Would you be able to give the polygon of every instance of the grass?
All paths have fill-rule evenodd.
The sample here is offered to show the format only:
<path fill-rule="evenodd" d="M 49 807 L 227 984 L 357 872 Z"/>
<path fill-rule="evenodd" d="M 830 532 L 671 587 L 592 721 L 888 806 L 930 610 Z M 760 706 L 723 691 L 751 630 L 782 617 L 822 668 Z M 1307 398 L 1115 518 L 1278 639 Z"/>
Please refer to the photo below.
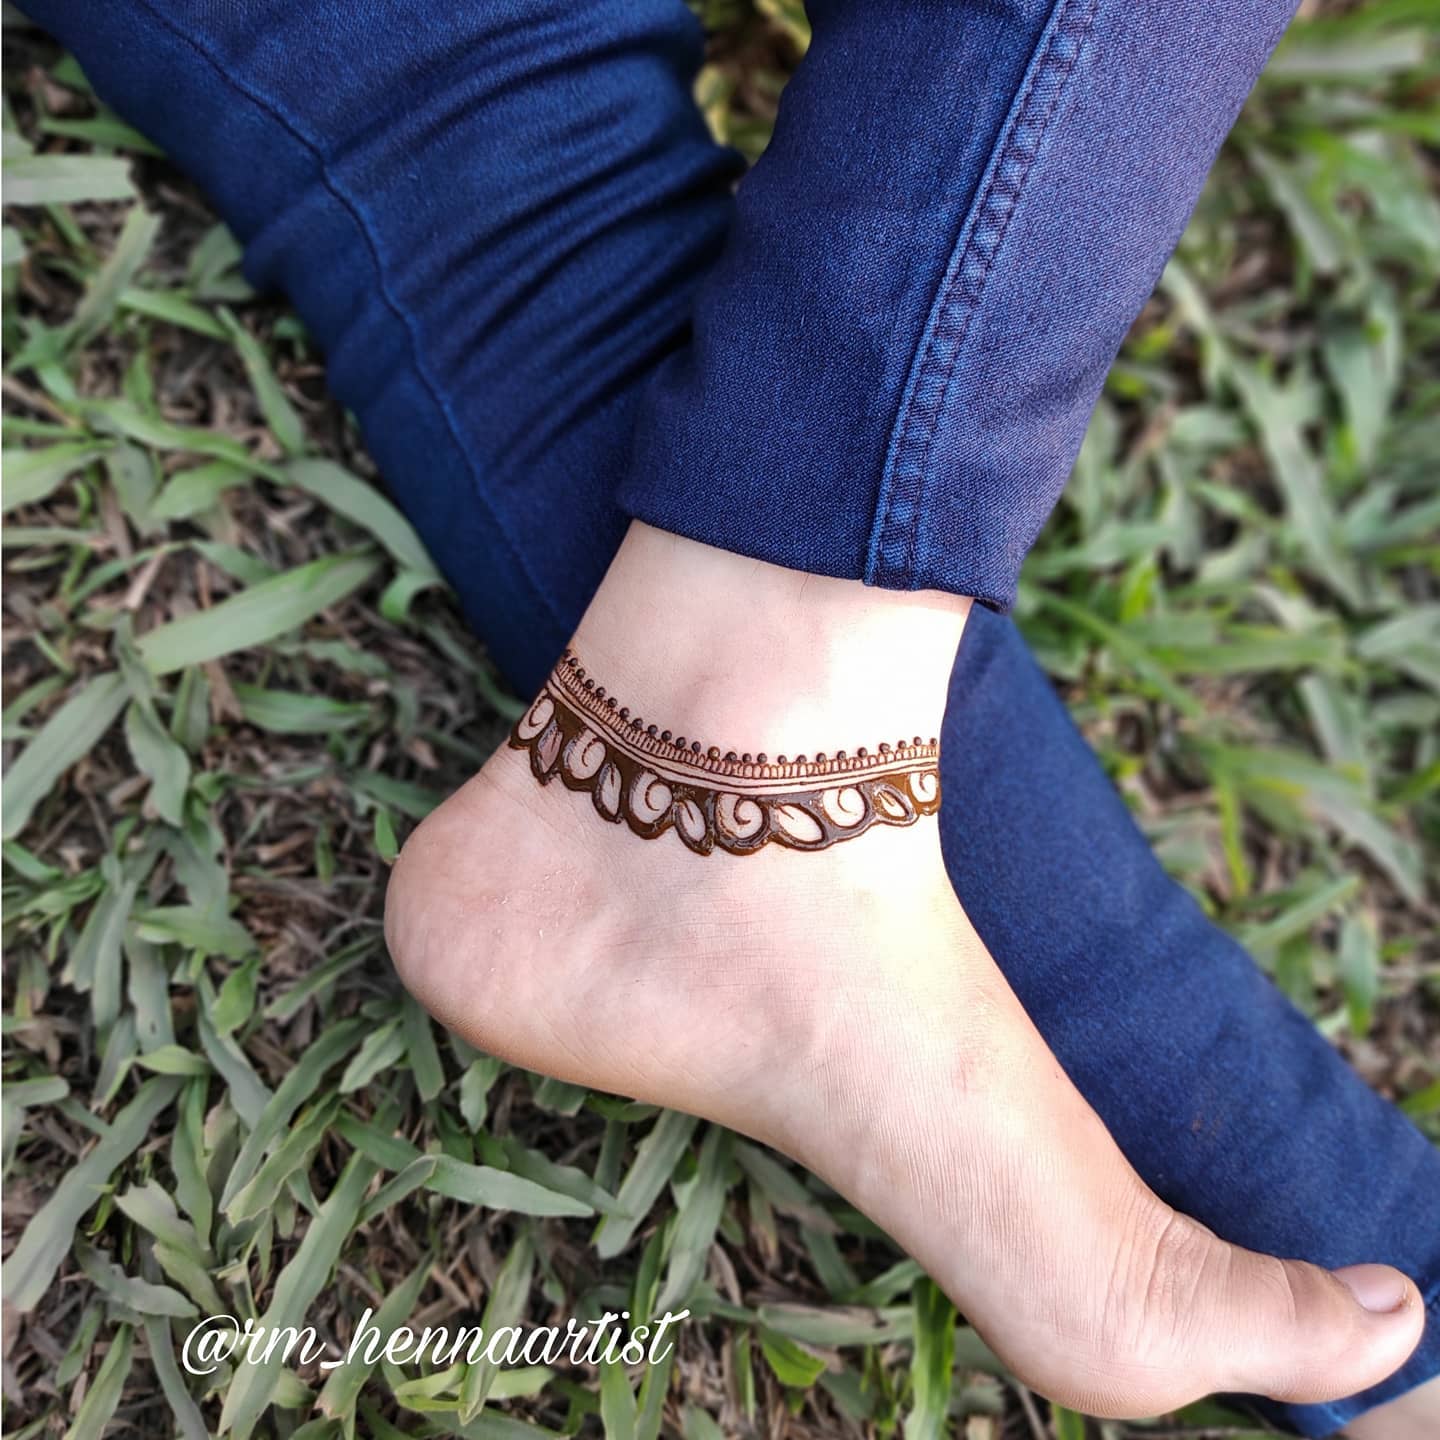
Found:
<path fill-rule="evenodd" d="M 351 423 L 324 396 L 322 363 L 293 316 L 246 290 L 234 243 L 149 146 L 93 102 L 75 66 L 32 34 L 13 38 L 6 72 L 4 922 L 5 1407 L 9 1435 L 472 1436 L 942 1435 L 1079 1437 L 1086 1425 L 1015 1388 L 918 1269 L 815 1180 L 716 1128 L 509 1069 L 438 1031 L 399 990 L 383 953 L 380 917 L 386 867 L 406 829 L 481 761 L 515 712 L 404 519 L 383 496 Z M 1440 926 L 1426 871 L 1440 847 L 1440 228 L 1436 46 L 1422 2 L 1318 6 L 1294 29 L 1240 120 L 1177 257 L 1119 357 L 1066 498 L 1028 566 L 1019 614 L 1027 634 L 1167 864 L 1383 1090 L 1440 1137 Z M 649 1311 L 660 1297 L 696 1313 L 670 1363 L 647 1372 L 460 1369 L 422 1377 L 388 1367 L 222 1369 L 200 1382 L 177 1367 L 177 1342 L 200 1312 L 309 1322 L 343 1341 L 367 1305 L 437 1324 Z M 715 40 L 698 92 L 717 131 L 756 154 L 806 30 L 794 0 L 713 0 L 703 7 Z M 1167 1424 L 1205 1434 L 1243 1423 L 1210 1407 Z"/>

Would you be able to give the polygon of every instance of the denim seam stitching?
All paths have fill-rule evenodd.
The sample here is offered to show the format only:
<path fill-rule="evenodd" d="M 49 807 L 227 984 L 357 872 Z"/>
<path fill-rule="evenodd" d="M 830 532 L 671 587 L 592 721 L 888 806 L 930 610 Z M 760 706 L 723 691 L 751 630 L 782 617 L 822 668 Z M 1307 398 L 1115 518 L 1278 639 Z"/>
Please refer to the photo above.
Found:
<path fill-rule="evenodd" d="M 1093 21 L 1099 0 L 1058 0 L 1042 35 L 958 237 L 914 359 L 888 449 L 866 565 L 866 583 L 904 585 L 913 582 L 927 463 L 966 335 L 1044 135 L 1059 104 Z M 1038 84 L 1053 77 L 1057 82 L 1045 110 L 1028 114 Z M 896 552 L 903 543 L 905 553 L 903 566 Z"/>
<path fill-rule="evenodd" d="M 413 326 L 389 287 L 380 247 L 359 202 L 350 196 L 334 175 L 326 152 L 275 102 L 253 87 L 234 78 L 202 44 L 177 26 L 147 0 L 139 1 L 155 22 L 198 55 L 226 86 L 244 97 L 272 119 L 311 155 L 318 166 L 321 185 L 350 217 L 365 244 L 375 270 L 382 300 L 406 336 L 414 368 L 426 393 L 438 411 L 470 477 L 474 493 L 515 562 L 518 571 L 543 612 L 563 630 L 561 618 L 545 596 L 496 509 L 484 494 L 475 466 L 459 434 L 455 419 L 422 359 L 421 348 Z"/>

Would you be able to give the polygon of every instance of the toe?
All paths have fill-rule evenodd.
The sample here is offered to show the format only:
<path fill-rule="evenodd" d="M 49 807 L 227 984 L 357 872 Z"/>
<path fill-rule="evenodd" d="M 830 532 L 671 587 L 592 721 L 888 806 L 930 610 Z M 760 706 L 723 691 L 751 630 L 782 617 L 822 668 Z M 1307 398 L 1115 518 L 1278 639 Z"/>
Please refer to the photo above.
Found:
<path fill-rule="evenodd" d="M 1205 1227 L 1171 1210 L 1147 1192 L 1133 1222 L 1112 1238 L 1119 1253 L 1095 1375 L 1105 1377 L 1099 1396 L 1088 1397 L 1092 1413 L 1134 1416 L 1168 1410 L 1208 1393 L 1241 1391 L 1294 1403 L 1319 1403 L 1351 1395 L 1377 1383 L 1401 1365 L 1419 1340 L 1424 1311 L 1414 1284 L 1401 1273 L 1386 1266 L 1361 1266 L 1333 1273 L 1311 1264 L 1263 1255 L 1224 1242 Z"/>

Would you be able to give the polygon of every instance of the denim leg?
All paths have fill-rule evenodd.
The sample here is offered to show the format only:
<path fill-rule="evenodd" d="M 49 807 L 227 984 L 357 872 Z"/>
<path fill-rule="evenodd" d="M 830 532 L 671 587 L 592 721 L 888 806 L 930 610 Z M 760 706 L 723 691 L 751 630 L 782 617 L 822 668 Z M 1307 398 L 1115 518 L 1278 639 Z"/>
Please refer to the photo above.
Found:
<path fill-rule="evenodd" d="M 688 89 L 703 52 L 699 24 L 677 0 L 461 0 L 445 5 L 406 0 L 27 0 L 26 11 L 74 50 L 99 95 L 162 147 L 205 191 L 246 247 L 246 274 L 257 287 L 284 289 L 326 353 L 330 388 L 360 418 L 370 450 L 504 669 L 526 690 L 537 686 L 602 576 L 627 522 L 611 498 L 628 455 L 640 380 L 685 337 L 694 282 L 709 268 L 723 239 L 739 157 L 714 145 Z"/>
<path fill-rule="evenodd" d="M 1009 619 L 977 608 L 972 613 L 952 678 L 942 741 L 942 838 L 948 872 L 963 906 L 1054 1053 L 1147 1183 L 1163 1198 L 1236 1244 L 1333 1268 L 1366 1260 L 1389 1263 L 1415 1277 L 1427 1302 L 1427 1327 L 1417 1352 L 1400 1372 L 1362 1396 L 1326 1406 L 1258 1404 L 1270 1419 L 1308 1435 L 1328 1435 L 1361 1412 L 1440 1373 L 1440 1154 L 1400 1112 L 1361 1082 L 1330 1044 L 1163 869 Z"/>
<path fill-rule="evenodd" d="M 896 588 L 938 588 L 1008 608 L 1020 565 L 1066 481 L 1108 367 L 1179 238 L 1221 141 L 1294 9 L 1294 0 L 1217 5 L 1211 0 L 814 0 L 812 46 L 783 95 L 774 140 L 741 187 L 726 250 L 696 297 L 694 342 L 663 362 L 639 419 L 636 456 L 618 495 L 631 515 L 695 539 L 793 568 Z"/>
<path fill-rule="evenodd" d="M 485 4 L 479 17 L 374 1 L 294 4 L 27 0 L 29 10 L 73 48 L 102 95 L 194 175 L 247 246 L 251 278 L 285 288 L 329 358 L 331 388 L 356 411 L 373 454 L 504 669 L 521 690 L 533 689 L 553 661 L 612 556 L 625 522 L 613 503 L 645 381 L 684 338 L 688 306 L 721 244 L 733 159 L 707 143 L 689 104 L 689 72 L 699 54 L 692 22 L 679 3 L 605 0 L 573 21 L 562 4 Z M 1433 1196 L 1440 1191 L 1436 1154 L 1400 1115 L 1375 1097 L 1165 875 L 1009 623 L 976 611 L 954 673 L 944 755 L 946 861 L 961 900 L 1051 1046 L 1149 1184 L 1231 1240 L 1327 1263 L 1386 1258 L 1418 1277 L 1432 1306 L 1440 1278 Z M 1402 1377 L 1350 1406 L 1271 1408 L 1282 1422 L 1313 1435 L 1440 1370 L 1440 1320 Z M 815 417 L 794 433 L 796 460 L 830 440 Z"/>

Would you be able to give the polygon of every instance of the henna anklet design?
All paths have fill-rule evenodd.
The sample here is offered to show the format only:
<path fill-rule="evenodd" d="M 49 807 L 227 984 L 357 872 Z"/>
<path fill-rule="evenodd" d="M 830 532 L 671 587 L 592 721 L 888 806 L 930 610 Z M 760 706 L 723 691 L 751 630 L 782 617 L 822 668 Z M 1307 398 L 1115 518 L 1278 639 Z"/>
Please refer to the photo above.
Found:
<path fill-rule="evenodd" d="M 590 678 L 574 653 L 567 651 L 509 737 L 510 747 L 528 751 L 532 773 L 543 786 L 558 776 L 569 790 L 589 792 L 598 815 L 650 840 L 673 828 L 692 851 L 707 856 L 717 847 L 734 854 L 750 854 L 771 842 L 796 850 L 818 850 L 854 837 L 875 825 L 907 826 L 939 809 L 938 742 L 918 737 L 868 750 L 789 757 L 724 751 L 646 722 Z"/>

